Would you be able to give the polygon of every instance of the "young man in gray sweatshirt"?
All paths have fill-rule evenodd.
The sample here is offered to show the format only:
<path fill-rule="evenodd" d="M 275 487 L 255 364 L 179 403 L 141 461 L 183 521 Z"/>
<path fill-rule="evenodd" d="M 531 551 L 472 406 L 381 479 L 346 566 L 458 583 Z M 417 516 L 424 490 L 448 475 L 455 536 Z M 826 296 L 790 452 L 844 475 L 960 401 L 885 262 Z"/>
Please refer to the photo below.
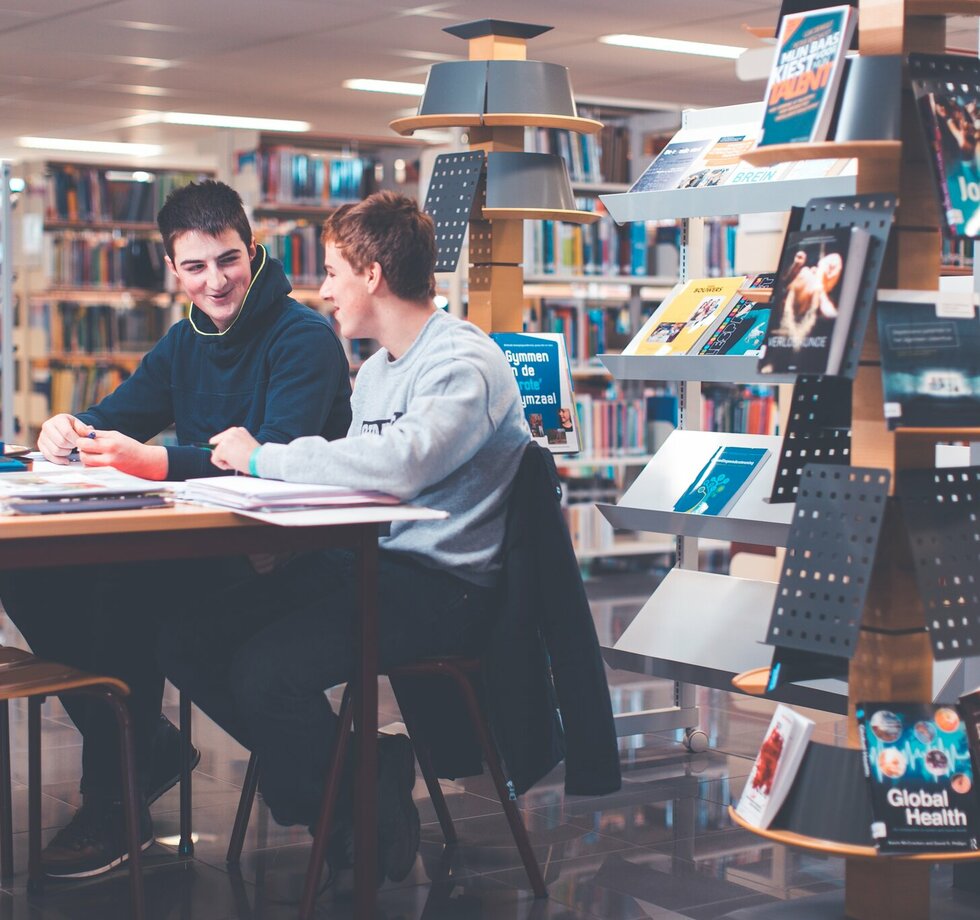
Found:
<path fill-rule="evenodd" d="M 384 191 L 333 213 L 324 229 L 326 279 L 320 289 L 345 337 L 377 339 L 381 347 L 359 370 L 352 400 L 352 424 L 347 439 L 299 438 L 286 445 L 260 444 L 243 428 L 231 428 L 212 438 L 214 465 L 263 477 L 385 491 L 408 503 L 448 511 L 448 519 L 392 524 L 390 535 L 380 540 L 379 609 L 381 670 L 429 656 L 477 653 L 490 620 L 492 590 L 500 569 L 507 497 L 529 437 L 516 381 L 500 349 L 478 328 L 438 310 L 433 303 L 434 234 L 431 220 L 408 198 Z M 265 580 L 263 597 L 239 596 L 208 607 L 226 611 L 166 637 L 160 652 L 167 675 L 205 711 L 259 756 L 261 764 L 261 790 L 274 818 L 282 824 L 314 824 L 337 723 L 323 691 L 351 679 L 355 668 L 356 587 L 352 553 L 333 550 L 302 559 Z M 404 735 L 379 745 L 380 853 L 384 874 L 398 881 L 410 871 L 418 845 L 418 815 L 410 795 L 414 776 L 411 747 Z M 229 634 L 241 640 L 229 648 Z"/>

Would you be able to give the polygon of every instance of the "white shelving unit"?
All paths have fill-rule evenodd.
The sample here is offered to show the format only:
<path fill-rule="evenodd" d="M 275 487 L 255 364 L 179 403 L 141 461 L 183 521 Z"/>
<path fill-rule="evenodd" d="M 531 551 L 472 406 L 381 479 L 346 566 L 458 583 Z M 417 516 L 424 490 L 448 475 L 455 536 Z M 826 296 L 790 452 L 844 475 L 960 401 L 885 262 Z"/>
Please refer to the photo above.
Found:
<path fill-rule="evenodd" d="M 652 711 L 617 715 L 619 734 L 683 728 L 689 748 L 698 750 L 706 743 L 695 702 L 695 684 L 730 689 L 732 676 L 769 662 L 772 650 L 763 644 L 776 584 L 698 572 L 698 538 L 733 540 L 776 546 L 786 543 L 794 506 L 767 503 L 777 466 L 781 440 L 777 437 L 700 432 L 700 383 L 707 382 L 774 384 L 792 382 L 792 377 L 759 375 L 754 358 L 681 356 L 666 358 L 601 355 L 601 359 L 616 379 L 678 382 L 680 402 L 680 430 L 671 435 L 617 505 L 599 505 L 601 513 L 616 527 L 674 533 L 678 541 L 677 563 L 622 637 L 604 652 L 609 665 L 674 680 L 674 706 Z M 617 222 L 682 219 L 681 281 L 704 275 L 704 218 L 786 210 L 816 197 L 856 193 L 856 177 L 850 169 L 834 177 L 679 190 L 602 195 L 601 200 Z M 736 446 L 767 446 L 772 454 L 727 517 L 715 517 L 675 513 L 673 504 L 718 445 Z M 684 112 L 682 126 L 693 128 L 719 128 L 761 120 L 762 103 Z M 846 704 L 846 684 L 822 681 L 813 687 L 790 687 L 784 699 L 838 711 Z"/>
<path fill-rule="evenodd" d="M 616 643 L 603 651 L 610 666 L 674 680 L 676 705 L 659 710 L 616 715 L 619 734 L 685 728 L 690 747 L 696 743 L 698 715 L 694 702 L 694 685 L 731 689 L 734 675 L 770 664 L 772 649 L 764 643 L 777 584 L 698 572 L 698 537 L 776 546 L 785 545 L 795 505 L 768 503 L 781 445 L 780 437 L 698 432 L 701 382 L 778 384 L 792 382 L 794 377 L 757 374 L 755 358 L 677 356 L 660 358 L 602 354 L 600 358 L 616 379 L 678 381 L 680 389 L 681 423 L 616 505 L 599 505 L 600 511 L 616 527 L 677 534 L 678 562 Z M 731 214 L 765 213 L 805 204 L 810 198 L 855 194 L 857 181 L 851 173 L 831 177 L 659 192 L 604 195 L 602 201 L 617 221 L 683 218 L 681 281 L 703 274 L 703 218 Z M 726 517 L 683 514 L 672 511 L 673 504 L 717 446 L 767 446 L 772 454 Z M 790 703 L 846 713 L 847 683 L 826 679 L 783 687 L 773 697 Z M 762 103 L 684 113 L 684 127 L 720 127 L 761 118 Z M 933 684 L 934 699 L 957 683 L 960 661 L 935 664 Z"/>

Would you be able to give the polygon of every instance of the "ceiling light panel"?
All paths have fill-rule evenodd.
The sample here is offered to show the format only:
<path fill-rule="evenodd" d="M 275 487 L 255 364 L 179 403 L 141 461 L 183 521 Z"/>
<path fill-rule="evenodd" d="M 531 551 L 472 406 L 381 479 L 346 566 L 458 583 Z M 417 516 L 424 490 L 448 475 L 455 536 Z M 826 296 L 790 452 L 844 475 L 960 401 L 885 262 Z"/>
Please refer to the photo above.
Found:
<path fill-rule="evenodd" d="M 688 41 L 651 36 L 626 34 L 613 34 L 599 37 L 599 41 L 606 44 L 667 53 L 704 56 L 735 60 L 747 49 L 744 47 Z"/>

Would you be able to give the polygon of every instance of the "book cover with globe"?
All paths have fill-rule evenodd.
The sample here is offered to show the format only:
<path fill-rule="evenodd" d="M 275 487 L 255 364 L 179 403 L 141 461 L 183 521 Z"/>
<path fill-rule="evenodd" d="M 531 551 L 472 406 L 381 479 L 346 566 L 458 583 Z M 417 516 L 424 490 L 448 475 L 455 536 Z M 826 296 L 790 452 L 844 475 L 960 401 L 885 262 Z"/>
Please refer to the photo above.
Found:
<path fill-rule="evenodd" d="M 858 703 L 856 715 L 859 724 L 865 773 L 870 784 L 873 819 L 870 835 L 880 852 L 934 852 L 977 849 L 977 796 L 965 723 L 953 705 L 886 702 Z"/>

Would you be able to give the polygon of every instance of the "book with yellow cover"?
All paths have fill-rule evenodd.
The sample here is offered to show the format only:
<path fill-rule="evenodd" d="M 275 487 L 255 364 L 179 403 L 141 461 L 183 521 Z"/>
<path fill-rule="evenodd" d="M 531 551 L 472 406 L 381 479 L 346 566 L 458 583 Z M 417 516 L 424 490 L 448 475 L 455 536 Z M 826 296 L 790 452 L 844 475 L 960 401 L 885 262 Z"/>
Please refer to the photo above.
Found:
<path fill-rule="evenodd" d="M 697 279 L 676 286 L 669 297 L 644 325 L 623 352 L 624 355 L 649 355 L 658 356 L 681 355 L 692 352 L 694 348 L 714 327 L 723 315 L 724 310 L 735 297 L 746 280 L 745 275 L 736 277 Z"/>

